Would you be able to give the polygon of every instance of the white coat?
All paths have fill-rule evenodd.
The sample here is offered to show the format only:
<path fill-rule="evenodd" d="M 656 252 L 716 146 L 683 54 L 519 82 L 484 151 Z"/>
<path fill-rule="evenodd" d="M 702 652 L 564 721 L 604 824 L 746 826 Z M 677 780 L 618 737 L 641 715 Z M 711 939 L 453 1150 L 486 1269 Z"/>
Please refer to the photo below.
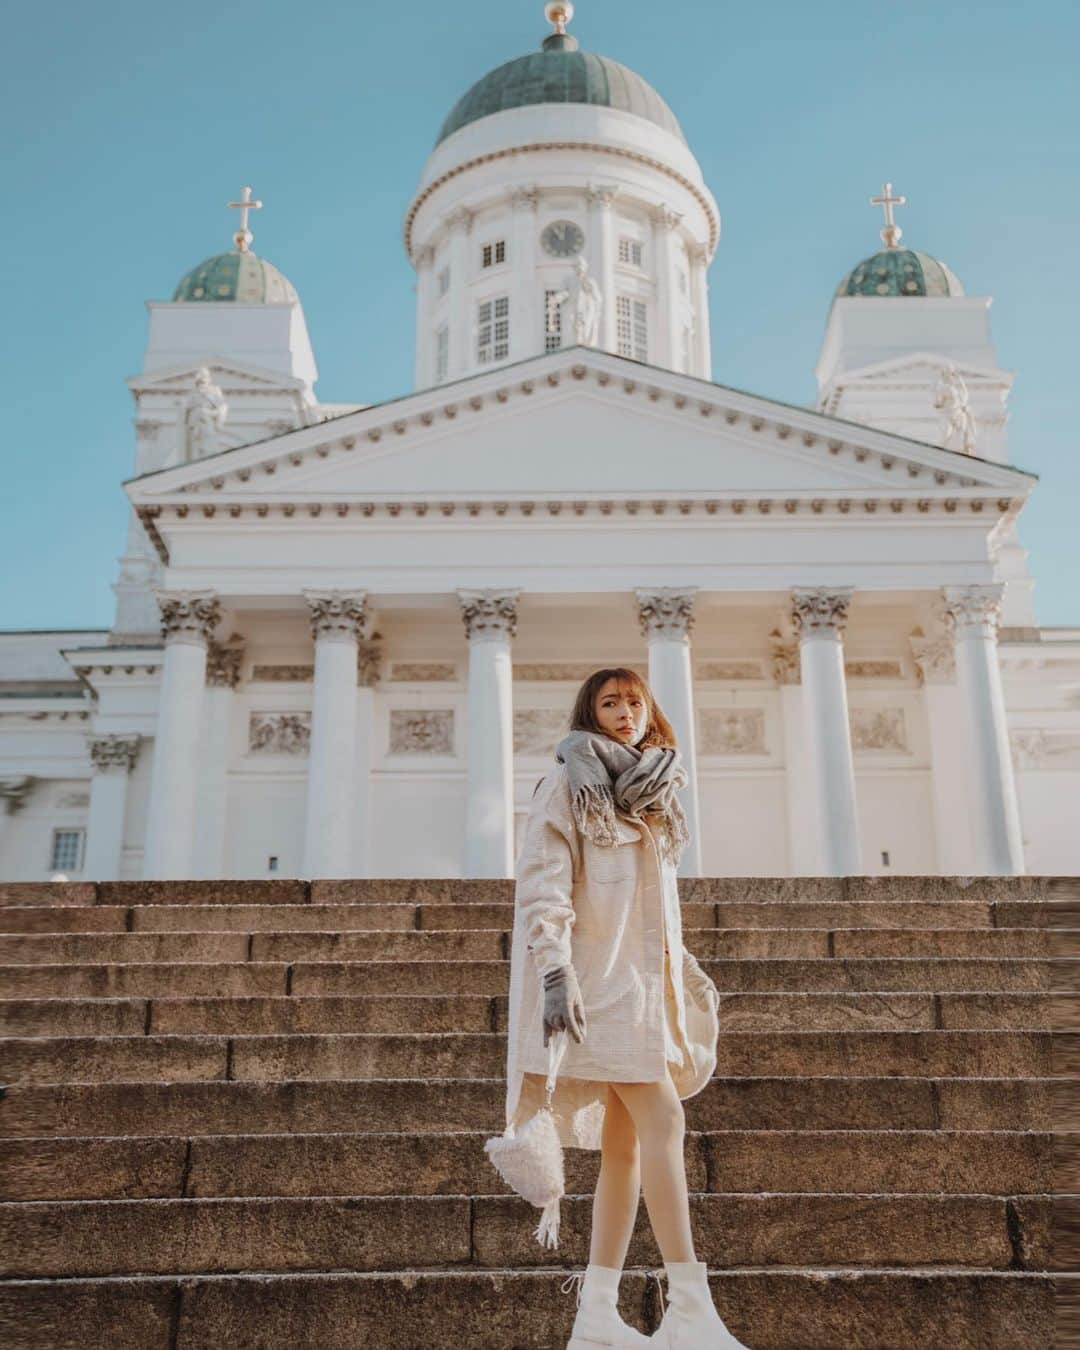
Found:
<path fill-rule="evenodd" d="M 586 1019 L 586 1038 L 580 1045 L 569 1035 L 551 1104 L 563 1146 L 599 1149 L 609 1081 L 660 1082 L 669 1070 L 680 1099 L 699 1093 L 715 1071 L 718 1016 L 710 999 L 704 1007 L 684 992 L 684 953 L 676 868 L 661 831 L 616 811 L 617 844 L 608 848 L 591 842 L 573 823 L 567 766 L 558 762 L 534 792 L 517 861 L 508 1020 L 506 1123 L 520 1126 L 544 1104 L 549 1051 L 543 1044 L 543 973 L 562 964 L 572 963 L 579 982 Z"/>

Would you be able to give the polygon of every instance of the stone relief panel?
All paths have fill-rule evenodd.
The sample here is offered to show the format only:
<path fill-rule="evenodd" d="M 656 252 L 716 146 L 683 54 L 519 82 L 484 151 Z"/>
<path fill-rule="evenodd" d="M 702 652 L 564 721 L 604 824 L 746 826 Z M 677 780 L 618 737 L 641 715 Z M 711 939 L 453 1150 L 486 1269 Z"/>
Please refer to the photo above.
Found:
<path fill-rule="evenodd" d="M 454 681 L 458 678 L 456 665 L 452 663 L 426 662 L 406 662 L 394 661 L 391 668 L 391 682 L 433 682 Z"/>
<path fill-rule="evenodd" d="M 1080 732 L 1064 729 L 1017 728 L 1009 732 L 1010 745 L 1016 768 L 1021 770 L 1040 769 L 1080 769 Z"/>
<path fill-rule="evenodd" d="M 309 683 L 313 681 L 314 675 L 314 665 L 255 665 L 251 677 L 253 681 L 278 682 L 300 682 Z"/>
<path fill-rule="evenodd" d="M 699 714 L 699 753 L 719 755 L 768 754 L 765 737 L 765 710 L 760 708 L 734 709 L 702 708 Z"/>
<path fill-rule="evenodd" d="M 311 712 L 252 712 L 249 716 L 249 754 L 262 754 L 306 755 L 310 750 L 311 727 Z"/>
<path fill-rule="evenodd" d="M 845 662 L 845 674 L 850 678 L 882 679 L 887 678 L 900 680 L 904 678 L 903 664 L 898 660 L 882 660 L 864 659 Z"/>
<path fill-rule="evenodd" d="M 515 754 L 519 755 L 553 757 L 556 744 L 569 732 L 569 716 L 567 711 L 560 709 L 526 709 L 513 712 L 513 749 Z"/>
<path fill-rule="evenodd" d="M 546 681 L 583 681 L 604 663 L 586 663 L 525 662 L 512 664 L 513 680 Z M 620 662 L 616 660 L 607 664 L 623 665 L 647 679 L 647 667 L 635 662 Z"/>
<path fill-rule="evenodd" d="M 848 713 L 853 750 L 910 754 L 903 708 L 851 708 Z"/>
<path fill-rule="evenodd" d="M 55 800 L 55 806 L 59 808 L 84 808 L 90 805 L 90 796 L 88 792 L 70 791 L 58 794 Z"/>
<path fill-rule="evenodd" d="M 454 754 L 454 709 L 391 709 L 389 713 L 389 754 Z"/>
<path fill-rule="evenodd" d="M 715 660 L 699 662 L 696 667 L 696 678 L 703 681 L 726 681 L 757 680 L 765 678 L 762 662 L 754 660 Z"/>

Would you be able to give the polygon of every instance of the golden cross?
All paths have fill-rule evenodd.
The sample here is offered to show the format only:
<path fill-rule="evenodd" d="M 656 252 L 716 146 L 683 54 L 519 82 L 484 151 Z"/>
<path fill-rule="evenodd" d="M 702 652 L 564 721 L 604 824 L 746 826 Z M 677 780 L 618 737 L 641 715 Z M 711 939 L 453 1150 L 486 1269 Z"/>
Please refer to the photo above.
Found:
<path fill-rule="evenodd" d="M 239 228 L 234 235 L 234 241 L 239 252 L 248 251 L 254 236 L 248 227 L 248 216 L 250 211 L 261 209 L 263 204 L 260 200 L 252 200 L 252 190 L 251 186 L 245 186 L 242 190 L 241 200 L 228 203 L 228 208 L 241 210 Z"/>
<path fill-rule="evenodd" d="M 898 244 L 902 234 L 900 227 L 895 224 L 893 216 L 893 207 L 906 204 L 906 197 L 901 195 L 897 196 L 892 195 L 893 184 L 887 183 L 883 185 L 882 196 L 870 198 L 870 205 L 883 207 L 885 215 L 885 226 L 879 233 L 887 248 L 895 248 Z"/>

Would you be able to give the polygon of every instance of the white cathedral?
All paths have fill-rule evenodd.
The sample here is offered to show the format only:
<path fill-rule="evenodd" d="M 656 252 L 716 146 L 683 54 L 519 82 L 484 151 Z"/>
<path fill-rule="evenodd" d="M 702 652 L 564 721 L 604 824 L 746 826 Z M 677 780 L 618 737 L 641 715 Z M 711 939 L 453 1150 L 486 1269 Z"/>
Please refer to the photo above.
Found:
<path fill-rule="evenodd" d="M 151 301 L 144 369 L 128 381 L 134 400 L 135 474 L 122 485 L 132 506 L 110 630 L 0 632 L 0 880 L 513 875 L 516 833 L 585 674 L 604 664 L 639 668 L 674 726 L 691 777 L 683 797 L 695 842 L 681 863 L 685 876 L 1080 873 L 1080 628 L 1038 628 L 1018 520 L 1037 478 L 1010 463 L 1006 410 L 1012 375 L 999 366 L 989 328 L 990 297 L 969 296 L 944 262 L 901 245 L 891 184 L 880 194 L 882 247 L 840 281 L 825 321 L 815 408 L 792 406 L 713 382 L 706 273 L 720 241 L 720 211 L 672 111 L 646 80 L 613 60 L 582 51 L 566 29 L 570 4 L 547 5 L 554 31 L 532 52 L 485 74 L 449 111 L 404 217 L 403 244 L 417 275 L 415 393 L 376 405 L 319 403 L 316 364 L 298 291 L 252 247 L 250 188 L 243 191 L 233 248 L 193 267 L 167 301 Z"/>

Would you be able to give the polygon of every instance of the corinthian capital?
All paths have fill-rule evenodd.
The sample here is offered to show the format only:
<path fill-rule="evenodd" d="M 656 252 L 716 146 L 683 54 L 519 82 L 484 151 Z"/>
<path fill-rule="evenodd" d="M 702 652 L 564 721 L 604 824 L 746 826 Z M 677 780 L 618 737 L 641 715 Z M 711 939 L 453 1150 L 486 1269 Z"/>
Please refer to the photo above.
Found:
<path fill-rule="evenodd" d="M 33 775 L 19 775 L 0 778 L 0 813 L 12 816 L 22 808 L 30 792 L 37 780 Z"/>
<path fill-rule="evenodd" d="M 161 632 L 166 643 L 181 642 L 197 645 L 207 645 L 210 641 L 214 630 L 221 618 L 220 598 L 212 591 L 169 591 L 157 589 L 154 593 L 158 603 L 161 616 Z"/>
<path fill-rule="evenodd" d="M 474 216 L 472 211 L 464 207 L 459 207 L 446 218 L 446 224 L 449 230 L 453 233 L 461 232 L 466 233 L 470 232 Z"/>
<path fill-rule="evenodd" d="M 662 587 L 658 588 L 635 588 L 635 594 L 638 606 L 638 616 L 642 634 L 648 641 L 657 640 L 688 642 L 694 624 L 693 601 L 697 587 Z"/>
<path fill-rule="evenodd" d="M 138 734 L 107 734 L 89 739 L 88 746 L 93 767 L 96 772 L 106 772 L 110 770 L 120 770 L 128 774 L 135 768 L 142 737 Z"/>
<path fill-rule="evenodd" d="M 366 591 L 325 590 L 303 590 L 303 595 L 309 606 L 312 634 L 315 640 L 357 641 L 367 637 L 368 616 Z"/>
<path fill-rule="evenodd" d="M 799 643 L 785 638 L 780 632 L 776 631 L 770 635 L 772 672 L 774 680 L 780 685 L 797 685 L 801 683 L 801 661 Z"/>
<path fill-rule="evenodd" d="M 590 185 L 586 192 L 586 199 L 589 206 L 600 211 L 610 210 L 619 194 L 619 188 L 614 185 Z"/>
<path fill-rule="evenodd" d="M 819 638 L 840 639 L 846 627 L 848 612 L 854 587 L 815 587 L 811 588 L 793 588 L 791 617 L 795 633 L 801 642 Z"/>
<path fill-rule="evenodd" d="M 530 211 L 534 212 L 538 209 L 539 199 L 539 190 L 536 185 L 524 185 L 513 190 L 510 197 L 512 209 L 516 211 Z"/>
<path fill-rule="evenodd" d="M 957 639 L 977 636 L 996 639 L 1000 621 L 1004 583 L 995 583 L 942 587 L 942 595 L 945 603 L 944 620 L 947 631 Z"/>
<path fill-rule="evenodd" d="M 380 674 L 380 664 L 382 657 L 382 649 L 380 643 L 369 640 L 361 640 L 358 645 L 358 683 L 360 687 L 371 688 L 377 685 Z"/>
<path fill-rule="evenodd" d="M 652 220 L 660 229 L 670 231 L 676 228 L 683 218 L 683 213 L 675 210 L 665 203 L 653 207 L 650 212 Z"/>
<path fill-rule="evenodd" d="M 506 640 L 516 636 L 518 590 L 478 589 L 458 589 L 458 595 L 468 640 Z"/>

